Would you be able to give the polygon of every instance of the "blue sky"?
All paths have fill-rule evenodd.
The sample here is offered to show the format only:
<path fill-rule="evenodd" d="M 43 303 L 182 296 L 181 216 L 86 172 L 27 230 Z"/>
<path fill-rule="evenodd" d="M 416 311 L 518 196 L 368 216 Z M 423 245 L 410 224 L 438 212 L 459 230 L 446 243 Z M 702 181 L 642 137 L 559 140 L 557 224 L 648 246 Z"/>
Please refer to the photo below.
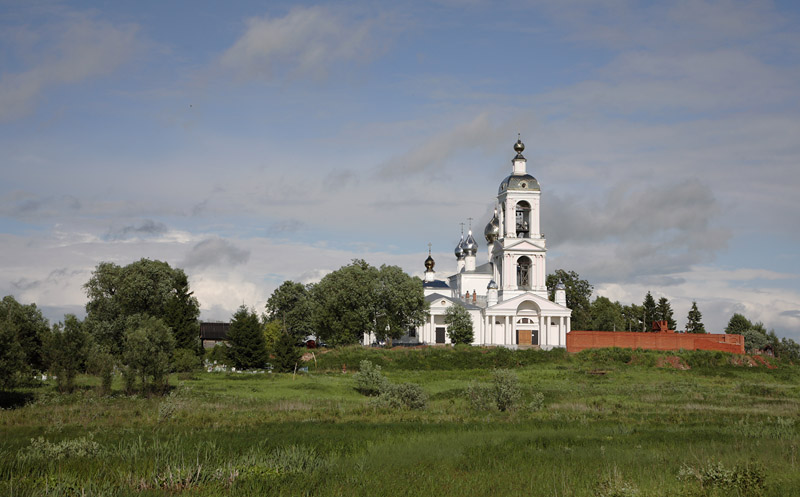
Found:
<path fill-rule="evenodd" d="M 648 290 L 671 299 L 680 328 L 693 299 L 697 301 L 710 331 L 721 331 L 734 311 L 800 340 L 800 203 L 796 200 L 800 179 L 800 16 L 794 2 L 685 1 L 667 2 L 512 1 L 502 3 L 476 1 L 374 2 L 35 2 L 0 1 L 0 293 L 38 304 L 55 321 L 66 312 L 83 312 L 84 284 L 99 261 L 125 264 L 144 256 L 185 268 L 207 319 L 226 319 L 242 303 L 261 309 L 274 288 L 287 278 L 311 283 L 354 258 L 398 265 L 419 276 L 430 241 L 440 273 L 452 271 L 460 223 L 472 217 L 479 233 L 488 220 L 497 185 L 509 172 L 517 133 L 523 134 L 529 171 L 542 183 L 543 230 L 549 242 L 548 269 L 573 269 L 593 284 L 598 295 L 639 304 Z"/>

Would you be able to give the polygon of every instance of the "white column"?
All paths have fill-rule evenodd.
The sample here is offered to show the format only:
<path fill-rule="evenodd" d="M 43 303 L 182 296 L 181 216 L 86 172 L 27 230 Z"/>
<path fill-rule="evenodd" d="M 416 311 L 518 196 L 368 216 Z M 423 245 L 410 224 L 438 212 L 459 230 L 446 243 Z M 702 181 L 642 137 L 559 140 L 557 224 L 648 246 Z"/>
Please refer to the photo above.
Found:
<path fill-rule="evenodd" d="M 545 318 L 546 332 L 548 337 L 552 336 L 551 335 L 551 318 L 552 317 L 548 316 L 543 317 Z"/>
<path fill-rule="evenodd" d="M 434 316 L 432 313 L 430 317 L 429 330 L 428 339 L 427 343 L 434 343 L 435 341 L 435 333 Z"/>
<path fill-rule="evenodd" d="M 564 316 L 560 316 L 562 317 L 559 317 L 559 325 L 560 343 L 561 347 L 566 345 L 566 332 L 565 321 Z"/>

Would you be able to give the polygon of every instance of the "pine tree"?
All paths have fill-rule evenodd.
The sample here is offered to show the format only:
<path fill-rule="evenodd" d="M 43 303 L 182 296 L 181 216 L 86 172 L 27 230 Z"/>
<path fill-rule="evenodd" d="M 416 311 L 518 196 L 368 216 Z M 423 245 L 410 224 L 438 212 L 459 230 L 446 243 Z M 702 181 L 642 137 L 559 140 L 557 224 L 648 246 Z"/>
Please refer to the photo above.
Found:
<path fill-rule="evenodd" d="M 702 322 L 702 315 L 697 306 L 696 301 L 693 301 L 692 306 L 688 314 L 687 318 L 686 333 L 707 333 Z"/>
<path fill-rule="evenodd" d="M 274 367 L 279 372 L 293 372 L 295 368 L 299 365 L 302 354 L 302 350 L 297 345 L 297 339 L 284 330 L 275 346 L 274 353 Z"/>
<path fill-rule="evenodd" d="M 677 324 L 673 317 L 673 311 L 670 303 L 667 298 L 661 297 L 658 302 L 656 310 L 656 320 L 664 321 L 668 321 L 668 329 L 675 330 L 677 326 Z"/>
<path fill-rule="evenodd" d="M 652 324 L 656 317 L 656 303 L 650 291 L 648 291 L 642 305 L 643 309 L 643 327 L 642 331 L 652 331 Z"/>
<path fill-rule="evenodd" d="M 256 368 L 263 367 L 268 360 L 266 345 L 261 324 L 255 312 L 242 305 L 233 316 L 227 338 L 229 345 L 228 355 L 236 368 Z"/>

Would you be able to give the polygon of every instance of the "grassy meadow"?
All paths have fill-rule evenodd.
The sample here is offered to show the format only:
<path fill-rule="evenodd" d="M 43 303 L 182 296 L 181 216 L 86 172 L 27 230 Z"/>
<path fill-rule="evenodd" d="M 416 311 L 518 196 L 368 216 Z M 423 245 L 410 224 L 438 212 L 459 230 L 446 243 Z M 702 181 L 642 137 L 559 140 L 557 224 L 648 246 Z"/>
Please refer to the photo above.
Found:
<path fill-rule="evenodd" d="M 404 350 L 365 349 L 357 347 L 316 355 L 303 374 L 198 373 L 171 376 L 172 392 L 166 397 L 125 396 L 119 383 L 111 396 L 100 396 L 94 391 L 95 378 L 81 378 L 81 388 L 73 394 L 60 394 L 48 383 L 3 397 L 8 408 L 0 411 L 0 495 L 17 496 L 50 495 L 170 495 L 459 496 L 749 496 L 800 495 L 800 381 L 800 367 L 776 362 L 773 368 L 722 353 L 681 352 L 669 357 L 663 353 L 619 350 L 587 351 L 571 357 L 562 351 L 515 351 L 475 348 Z M 425 410 L 398 410 L 381 407 L 355 391 L 353 374 L 362 358 L 378 363 L 392 383 L 417 382 L 429 397 Z M 515 410 L 473 409 L 465 392 L 471 383 L 490 383 L 495 368 L 509 368 L 518 375 L 523 394 Z M 533 402 L 541 392 L 544 405 Z"/>

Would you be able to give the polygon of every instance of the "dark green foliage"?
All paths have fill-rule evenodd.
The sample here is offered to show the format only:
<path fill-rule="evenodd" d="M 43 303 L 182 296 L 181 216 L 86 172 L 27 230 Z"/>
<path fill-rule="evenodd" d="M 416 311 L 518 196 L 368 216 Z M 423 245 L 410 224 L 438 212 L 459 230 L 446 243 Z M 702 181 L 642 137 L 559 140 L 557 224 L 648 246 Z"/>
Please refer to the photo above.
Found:
<path fill-rule="evenodd" d="M 593 287 L 587 280 L 580 279 L 579 275 L 573 271 L 566 271 L 562 269 L 558 269 L 553 273 L 546 276 L 546 284 L 550 300 L 554 300 L 555 294 L 555 288 L 559 281 L 563 282 L 565 286 L 566 300 L 567 307 L 572 309 L 571 328 L 577 330 L 589 330 L 592 326 L 592 320 L 590 307 L 590 303 Z"/>
<path fill-rule="evenodd" d="M 21 348 L 23 353 L 26 372 L 18 370 L 24 376 L 30 372 L 40 372 L 46 370 L 46 365 L 44 345 L 50 333 L 50 327 L 48 322 L 42 315 L 40 310 L 33 304 L 24 305 L 17 302 L 15 298 L 9 295 L 0 300 L 0 327 L 4 328 L 6 333 L 6 340 L 11 343 L 11 335 L 16 336 L 15 340 Z M 16 356 L 17 352 L 13 352 L 9 357 L 10 363 L 17 361 L 11 357 Z"/>
<path fill-rule="evenodd" d="M 176 348 L 183 350 L 191 350 L 196 356 L 202 354 L 202 345 L 200 339 L 200 325 L 199 318 L 200 314 L 199 303 L 189 288 L 188 278 L 182 270 L 178 269 L 174 271 L 174 287 L 171 297 L 166 301 L 164 321 L 173 331 L 176 341 Z"/>
<path fill-rule="evenodd" d="M 421 323 L 427 312 L 427 303 L 424 299 L 421 281 L 417 278 L 411 278 L 395 266 L 382 266 L 378 270 L 363 260 L 355 260 L 351 263 L 325 276 L 312 290 L 313 312 L 313 322 L 320 340 L 330 345 L 343 345 L 360 343 L 365 333 L 375 333 L 377 338 L 391 340 L 401 337 L 410 327 Z"/>
<path fill-rule="evenodd" d="M 725 334 L 742 334 L 749 329 L 753 328 L 753 324 L 743 315 L 736 312 L 730 319 L 728 324 L 725 329 Z"/>
<path fill-rule="evenodd" d="M 300 364 L 303 349 L 299 347 L 297 339 L 293 336 L 287 333 L 283 333 L 276 344 L 273 352 L 274 358 L 273 366 L 277 372 L 293 372 Z"/>
<path fill-rule="evenodd" d="M 648 332 L 653 331 L 652 324 L 656 320 L 657 312 L 657 308 L 656 303 L 650 291 L 648 291 L 642 304 L 642 309 L 643 313 L 642 322 L 643 327 L 641 331 Z"/>
<path fill-rule="evenodd" d="M 501 411 L 504 411 L 515 408 L 521 397 L 521 390 L 517 374 L 512 371 L 505 369 L 499 369 L 494 372 L 492 378 L 492 391 L 497 408 Z"/>
<path fill-rule="evenodd" d="M 591 330 L 600 331 L 622 331 L 626 330 L 625 326 L 626 324 L 622 312 L 622 306 L 617 302 L 611 302 L 607 297 L 598 297 L 591 305 L 590 310 L 592 321 Z"/>
<path fill-rule="evenodd" d="M 373 365 L 369 360 L 362 360 L 359 365 L 359 371 L 353 377 L 356 385 L 355 389 L 364 395 L 371 396 L 376 396 L 385 390 L 388 384 L 388 380 L 381 372 L 381 366 Z"/>
<path fill-rule="evenodd" d="M 285 330 L 299 340 L 314 333 L 312 321 L 312 307 L 310 297 L 310 287 L 291 281 L 284 281 L 272 294 L 266 304 L 267 319 L 281 324 L 281 328 L 285 326 Z"/>
<path fill-rule="evenodd" d="M 472 343 L 474 338 L 473 323 L 470 315 L 466 308 L 458 303 L 455 303 L 447 308 L 445 312 L 444 321 L 447 326 L 447 333 L 450 338 L 451 342 L 455 345 L 461 344 L 468 345 Z"/>
<path fill-rule="evenodd" d="M 135 315 L 152 316 L 163 320 L 181 341 L 183 347 L 193 349 L 197 344 L 198 329 L 194 322 L 199 314 L 199 304 L 189 291 L 187 278 L 182 269 L 172 269 L 167 262 L 142 259 L 123 267 L 107 262 L 99 263 L 85 287 L 88 296 L 86 326 L 97 342 L 107 347 L 115 354 L 121 354 L 128 318 Z"/>
<path fill-rule="evenodd" d="M 0 390 L 11 389 L 15 387 L 20 383 L 22 379 L 30 375 L 30 369 L 26 361 L 25 353 L 18 339 L 16 326 L 4 320 L 0 320 Z"/>
<path fill-rule="evenodd" d="M 199 370 L 202 365 L 201 358 L 197 356 L 196 349 L 176 349 L 174 353 L 172 364 L 173 366 L 173 371 L 178 372 L 191 372 Z"/>
<path fill-rule="evenodd" d="M 702 334 L 706 333 L 704 325 L 702 322 L 702 314 L 698 309 L 696 301 L 693 301 L 692 306 L 687 316 L 686 333 L 695 333 Z"/>
<path fill-rule="evenodd" d="M 228 346 L 223 343 L 220 343 L 211 348 L 207 350 L 205 354 L 207 360 L 213 363 L 215 362 L 218 364 L 223 364 L 227 365 L 229 363 L 228 352 Z"/>
<path fill-rule="evenodd" d="M 644 314 L 644 307 L 634 304 L 622 306 L 623 327 L 621 331 L 642 331 L 644 326 L 643 320 Z"/>
<path fill-rule="evenodd" d="M 657 321 L 667 321 L 669 330 L 676 330 L 677 324 L 673 317 L 673 311 L 670 304 L 669 300 L 665 297 L 661 297 L 658 302 L 656 309 L 655 317 Z"/>
<path fill-rule="evenodd" d="M 56 325 L 47 343 L 47 354 L 50 372 L 57 376 L 57 386 L 60 391 L 71 392 L 74 387 L 74 380 L 78 373 L 85 370 L 92 344 L 90 335 L 84 329 L 83 324 L 75 315 L 67 314 L 63 325 Z"/>
<path fill-rule="evenodd" d="M 170 369 L 170 361 L 175 345 L 175 340 L 170 330 L 162 320 L 151 316 L 134 315 L 128 319 L 128 326 L 124 336 L 123 354 L 122 358 L 126 369 L 126 390 L 131 390 L 133 386 L 132 382 L 137 376 L 140 381 L 142 392 L 165 393 L 168 387 L 168 376 Z"/>
<path fill-rule="evenodd" d="M 232 366 L 242 369 L 261 368 L 267 364 L 268 354 L 261 324 L 255 312 L 242 305 L 233 316 L 227 338 L 229 346 L 227 353 Z"/>
<path fill-rule="evenodd" d="M 87 366 L 87 372 L 100 378 L 101 382 L 98 388 L 101 395 L 106 395 L 110 393 L 113 379 L 113 373 L 116 363 L 116 358 L 111 354 L 107 348 L 92 342 L 91 350 L 88 355 Z M 132 391 L 133 385 L 130 386 Z"/>

